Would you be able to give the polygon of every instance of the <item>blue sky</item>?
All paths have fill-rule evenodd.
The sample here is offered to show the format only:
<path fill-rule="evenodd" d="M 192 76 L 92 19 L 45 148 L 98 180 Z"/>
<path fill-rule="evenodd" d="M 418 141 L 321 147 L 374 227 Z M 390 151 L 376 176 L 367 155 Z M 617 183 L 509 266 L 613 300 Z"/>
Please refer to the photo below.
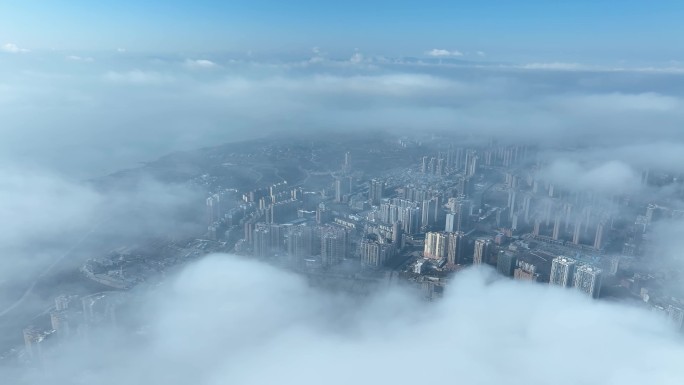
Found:
<path fill-rule="evenodd" d="M 367 54 L 395 56 L 418 56 L 433 48 L 464 52 L 484 51 L 492 60 L 546 60 L 596 62 L 653 62 L 684 61 L 684 49 L 680 41 L 684 33 L 684 4 L 680 1 L 642 1 L 634 0 L 612 1 L 437 1 L 364 1 L 352 0 L 339 2 L 252 0 L 223 1 L 201 0 L 192 1 L 132 0 L 106 1 L 78 0 L 4 0 L 0 5 L 0 44 L 11 42 L 29 49 L 106 50 L 125 48 L 130 51 L 157 52 L 258 52 L 275 54 L 305 52 L 316 46 L 333 55 L 347 55 L 357 49 Z"/>

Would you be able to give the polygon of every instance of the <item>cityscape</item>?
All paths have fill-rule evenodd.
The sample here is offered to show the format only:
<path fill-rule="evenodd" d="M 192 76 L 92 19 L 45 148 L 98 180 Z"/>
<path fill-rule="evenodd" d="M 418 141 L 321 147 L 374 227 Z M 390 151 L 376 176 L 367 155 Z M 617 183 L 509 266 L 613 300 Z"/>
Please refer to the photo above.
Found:
<path fill-rule="evenodd" d="M 684 4 L 680 1 L 447 1 L 431 0 L 317 1 L 5 0 L 0 3 L 0 385 L 368 385 L 461 384 L 484 385 L 677 385 L 684 383 L 684 93 Z"/>
<path fill-rule="evenodd" d="M 659 270 L 653 260 L 658 249 L 649 236 L 654 223 L 683 217 L 684 210 L 667 204 L 683 192 L 680 177 L 653 170 L 643 170 L 641 184 L 673 187 L 673 195 L 655 201 L 614 191 L 607 194 L 552 183 L 542 177 L 545 166 L 554 159 L 544 159 L 533 145 L 500 145 L 490 139 L 477 146 L 461 147 L 457 138 L 435 134 L 424 139 L 379 134 L 361 138 L 332 134 L 322 137 L 288 141 L 264 140 L 232 146 L 201 150 L 202 155 L 227 168 L 242 167 L 240 159 L 249 159 L 253 172 L 259 175 L 247 187 L 229 184 L 232 177 L 207 170 L 189 180 L 208 191 L 203 205 L 195 207 L 204 217 L 206 231 L 176 239 L 157 239 L 135 247 L 124 247 L 86 261 L 79 269 L 81 277 L 96 284 L 97 292 L 81 295 L 55 293 L 54 304 L 23 331 L 23 346 L 14 346 L 2 359 L 35 366 L 63 339 L 87 337 L 103 326 L 129 322 L 128 327 L 145 328 L 120 312 L 135 301 L 136 289 L 158 285 L 169 271 L 213 253 L 226 253 L 271 264 L 305 277 L 312 287 L 366 296 L 391 283 L 410 287 L 424 301 L 438 301 L 463 269 L 488 267 L 501 278 L 574 290 L 597 301 L 627 302 L 659 314 L 676 330 L 683 331 L 684 309 L 682 293 L 673 289 L 681 271 Z"/>

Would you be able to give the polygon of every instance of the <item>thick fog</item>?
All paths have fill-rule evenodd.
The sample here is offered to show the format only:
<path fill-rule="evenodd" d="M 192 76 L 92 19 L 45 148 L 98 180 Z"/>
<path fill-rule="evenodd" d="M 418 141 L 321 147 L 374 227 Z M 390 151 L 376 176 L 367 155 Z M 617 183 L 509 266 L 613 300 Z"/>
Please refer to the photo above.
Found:
<path fill-rule="evenodd" d="M 295 59 L 218 55 L 174 56 L 130 54 L 124 50 L 110 53 L 36 52 L 8 43 L 0 53 L 0 322 L 17 316 L 17 303 L 34 312 L 47 300 L 30 295 L 36 282 L 57 270 L 78 267 L 85 259 L 141 237 L 181 233 L 198 225 L 204 192 L 184 184 L 141 173 L 122 185 L 108 185 L 100 178 L 118 170 L 135 168 L 168 153 L 282 133 L 301 134 L 310 131 L 380 131 L 416 135 L 438 131 L 540 146 L 544 159 L 539 171 L 548 180 L 564 188 L 607 193 L 633 194 L 643 200 L 664 196 L 664 190 L 643 185 L 642 172 L 652 168 L 680 176 L 684 170 L 684 68 L 609 68 L 560 63 L 505 63 L 461 60 L 458 51 L 432 50 L 422 59 L 376 57 L 358 52 L 345 58 L 331 58 L 315 50 L 310 57 Z M 491 271 L 474 269 L 462 273 L 449 285 L 443 301 L 425 304 L 403 288 L 390 286 L 364 300 L 312 289 L 300 277 L 231 255 L 213 255 L 186 267 L 160 287 L 139 289 L 143 298 L 130 311 L 144 318 L 148 328 L 136 332 L 104 329 L 98 339 L 64 343 L 42 372 L 0 372 L 10 383 L 99 384 L 349 384 L 440 382 L 476 384 L 680 384 L 684 375 L 684 345 L 666 321 L 635 305 L 594 302 L 575 293 L 540 285 L 495 279 Z M 675 219 L 660 223 L 653 232 L 663 263 L 683 268 L 681 233 L 684 222 Z"/>
<path fill-rule="evenodd" d="M 87 344 L 72 343 L 40 373 L 23 378 L 27 381 L 78 384 L 98 383 L 103 384 L 280 384 L 357 384 L 437 382 L 479 384 L 679 384 L 684 372 L 680 362 L 684 346 L 669 326 L 648 312 L 632 307 L 597 302 L 564 289 L 500 279 L 493 270 L 473 268 L 461 274 L 440 303 L 426 303 L 401 288 L 388 287 L 362 300 L 309 288 L 300 277 L 230 255 L 213 255 L 188 267 L 166 285 L 150 293 L 135 310 L 149 318 L 150 328 L 122 338 L 115 330 L 102 331 Z M 87 354 L 93 348 L 98 355 Z"/>
<path fill-rule="evenodd" d="M 100 175 L 146 162 L 174 150 L 190 149 L 279 132 L 322 128 L 344 130 L 388 129 L 393 131 L 440 130 L 459 131 L 535 143 L 574 145 L 626 146 L 673 145 L 672 141 L 681 139 L 681 123 L 684 117 L 682 69 L 676 68 L 631 68 L 539 66 L 453 59 L 393 59 L 360 54 L 337 60 L 317 51 L 303 59 L 209 55 L 192 57 L 131 54 L 125 52 L 82 54 L 47 52 L 0 52 L 0 119 L 3 139 L 0 150 L 4 162 L 50 168 L 79 177 Z"/>

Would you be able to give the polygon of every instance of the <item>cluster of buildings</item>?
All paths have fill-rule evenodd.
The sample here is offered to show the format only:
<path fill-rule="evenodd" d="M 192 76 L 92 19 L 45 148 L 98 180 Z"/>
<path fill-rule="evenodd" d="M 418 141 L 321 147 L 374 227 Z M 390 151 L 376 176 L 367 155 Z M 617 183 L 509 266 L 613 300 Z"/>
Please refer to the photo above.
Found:
<path fill-rule="evenodd" d="M 55 352 L 60 345 L 70 340 L 79 339 L 87 341 L 92 341 L 97 339 L 98 328 L 105 327 L 118 327 L 118 310 L 126 303 L 127 292 L 113 291 L 108 291 L 83 296 L 73 295 L 61 295 L 55 298 L 54 305 L 49 310 L 49 325 L 30 325 L 23 330 L 24 346 L 24 355 L 19 358 L 29 365 L 39 366 Z"/>
<path fill-rule="evenodd" d="M 132 248 L 120 248 L 103 257 L 89 259 L 80 267 L 80 271 L 83 276 L 110 289 L 119 290 L 127 290 L 141 283 L 157 278 L 170 268 L 213 252 L 225 251 L 226 243 L 205 239 L 192 238 L 180 241 L 168 239 L 153 239 L 143 246 Z"/>
<path fill-rule="evenodd" d="M 415 286 L 428 301 L 439 298 L 456 272 L 471 265 L 490 265 L 502 275 L 517 280 L 543 283 L 577 290 L 592 298 L 628 296 L 638 298 L 681 330 L 684 322 L 684 299 L 667 288 L 665 274 L 648 269 L 649 256 L 659 254 L 658 244 L 648 237 L 653 224 L 663 219 L 684 219 L 684 211 L 663 202 L 640 202 L 617 191 L 608 195 L 548 181 L 534 147 L 507 145 L 466 146 L 439 139 L 427 142 L 402 138 L 393 144 L 386 142 L 358 156 L 375 157 L 385 171 L 370 173 L 353 163 L 354 148 L 336 156 L 335 171 L 328 170 L 331 160 L 316 170 L 307 170 L 307 180 L 292 184 L 285 180 L 249 190 L 219 187 L 205 199 L 207 237 L 181 242 L 165 241 L 148 245 L 147 250 L 124 250 L 85 263 L 80 270 L 88 278 L 112 289 L 126 290 L 175 265 L 213 252 L 228 251 L 267 260 L 309 275 L 318 282 L 346 282 L 353 276 L 352 289 L 364 293 L 376 277 L 398 278 Z M 94 326 L 117 324 L 117 310 L 123 302 L 122 292 L 104 292 L 85 296 L 59 296 L 50 310 L 49 325 L 29 326 L 24 331 L 24 353 L 29 361 L 40 362 L 53 345 L 66 338 L 86 338 Z M 674 177 L 646 171 L 642 183 L 664 185 L 674 182 Z M 395 165 L 396 156 L 409 159 L 409 167 Z"/>
<path fill-rule="evenodd" d="M 668 317 L 676 320 L 682 307 L 646 280 L 633 278 L 640 273 L 632 262 L 655 252 L 648 240 L 650 225 L 662 218 L 684 218 L 683 211 L 673 209 L 662 203 L 641 203 L 619 191 L 610 194 L 578 188 L 562 178 L 548 179 L 547 164 L 531 146 L 499 145 L 494 142 L 481 146 L 464 146 L 445 140 L 424 141 L 401 138 L 395 148 L 385 142 L 375 153 L 379 161 L 388 153 L 404 153 L 415 160 L 414 166 L 396 168 L 388 162 L 386 172 L 369 175 L 352 164 L 353 148 L 344 153 L 338 170 L 327 173 L 327 181 L 317 185 L 306 184 L 290 185 L 285 181 L 238 195 L 238 190 L 226 190 L 213 195 L 207 202 L 210 237 L 234 242 L 236 252 L 278 261 L 296 269 L 334 271 L 338 265 L 356 266 L 361 270 L 391 270 L 421 288 L 427 297 L 440 296 L 452 273 L 470 265 L 491 265 L 502 275 L 516 279 L 574 288 L 594 298 L 602 297 L 602 287 L 610 286 L 606 296 L 630 295 L 648 299 L 653 308 L 673 315 Z M 668 183 L 668 176 L 646 172 L 642 183 Z M 633 214 L 641 204 L 644 209 L 640 214 Z"/>
<path fill-rule="evenodd" d="M 564 256 L 560 256 L 553 259 L 549 283 L 553 285 L 564 287 L 573 287 L 589 295 L 594 298 L 598 298 L 600 292 L 602 281 L 602 270 L 591 265 L 578 263 L 577 260 Z"/>

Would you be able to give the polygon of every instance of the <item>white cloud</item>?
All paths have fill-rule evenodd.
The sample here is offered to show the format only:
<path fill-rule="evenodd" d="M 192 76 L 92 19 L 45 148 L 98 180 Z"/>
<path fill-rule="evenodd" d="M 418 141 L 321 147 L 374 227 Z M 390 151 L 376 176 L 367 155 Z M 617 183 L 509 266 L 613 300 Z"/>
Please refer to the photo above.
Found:
<path fill-rule="evenodd" d="M 115 50 L 119 53 L 125 53 L 127 50 L 124 48 L 118 48 Z"/>
<path fill-rule="evenodd" d="M 578 106 L 583 107 L 587 110 L 591 109 L 601 112 L 608 112 L 613 113 L 621 111 L 628 112 L 656 112 L 679 111 L 682 107 L 682 101 L 677 98 L 652 92 L 646 92 L 637 94 L 615 93 L 592 95 L 584 95 L 577 97 L 568 99 L 568 107 L 573 106 Z"/>
<path fill-rule="evenodd" d="M 431 50 L 426 52 L 427 55 L 435 57 L 454 57 L 463 56 L 463 53 L 457 50 L 453 50 L 451 51 L 443 49 L 433 49 Z"/>
<path fill-rule="evenodd" d="M 364 61 L 364 57 L 362 53 L 356 52 L 351 56 L 350 61 L 353 64 L 359 64 L 363 62 Z"/>
<path fill-rule="evenodd" d="M 525 69 L 542 70 L 578 70 L 589 69 L 589 67 L 577 63 L 555 62 L 543 63 L 531 63 L 520 66 Z"/>
<path fill-rule="evenodd" d="M 608 193 L 619 191 L 622 193 L 629 193 L 634 192 L 640 188 L 640 174 L 628 164 L 622 161 L 612 160 L 597 164 L 588 164 L 566 159 L 557 159 L 540 171 L 540 175 L 550 182 L 573 191 L 594 191 L 602 193 Z"/>
<path fill-rule="evenodd" d="M 40 228 L 40 233 L 59 234 L 67 224 L 76 226 L 84 222 L 88 212 L 92 210 L 99 198 L 96 194 L 84 187 L 64 180 L 54 175 L 36 170 L 11 168 L 1 168 L 3 177 L 0 181 L 0 216 L 4 218 L 13 218 L 11 225 L 2 228 L 0 235 L 0 243 L 4 246 L 16 246 L 17 239 L 23 239 L 38 235 L 33 230 Z"/>
<path fill-rule="evenodd" d="M 219 66 L 214 62 L 206 59 L 187 59 L 184 63 L 187 67 L 195 69 L 206 69 L 215 68 Z"/>
<path fill-rule="evenodd" d="M 476 55 L 482 57 L 486 56 L 485 52 L 481 51 L 476 51 Z"/>
<path fill-rule="evenodd" d="M 7 43 L 1 46 L 0 47 L 0 51 L 3 51 L 9 53 L 25 53 L 29 52 L 29 50 L 24 48 L 22 48 L 17 45 L 13 43 Z"/>
<path fill-rule="evenodd" d="M 162 184 L 150 177 L 139 176 L 133 186 L 124 184 L 106 188 L 101 185 L 96 188 L 91 183 L 79 183 L 52 172 L 23 165 L 0 167 L 0 217 L 5 219 L 0 225 L 0 288 L 0 331 L 4 332 L 3 327 L 7 317 L 16 315 L 13 304 L 19 304 L 24 311 L 34 303 L 43 301 L 32 297 L 25 298 L 14 290 L 31 290 L 31 285 L 57 268 L 77 268 L 86 249 L 97 248 L 96 254 L 107 248 L 111 241 L 126 243 L 140 234 L 165 228 L 158 233 L 179 232 L 194 232 L 192 218 L 187 216 L 187 207 L 194 208 L 200 196 L 195 190 L 184 185 Z M 145 213 L 139 211 L 139 207 L 146 207 Z"/>
<path fill-rule="evenodd" d="M 169 83 L 175 79 L 171 76 L 156 72 L 136 70 L 131 71 L 123 72 L 118 72 L 112 71 L 108 72 L 104 75 L 104 79 L 110 82 L 117 83 L 123 83 L 145 85 L 155 85 Z"/>
<path fill-rule="evenodd" d="M 302 71 L 262 63 L 256 77 L 248 70 L 226 79 L 221 71 L 171 72 L 168 62 L 139 62 L 136 70 L 99 71 L 94 78 L 74 71 L 63 77 L 45 77 L 27 72 L 1 79 L 0 97 L 7 106 L 0 109 L 1 156 L 45 159 L 47 151 L 56 151 L 55 161 L 76 160 L 68 171 L 100 163 L 115 169 L 177 149 L 216 144 L 244 135 L 240 130 L 256 135 L 276 126 L 283 131 L 316 127 L 346 128 L 392 127 L 418 134 L 422 128 L 460 130 L 554 145 L 574 141 L 593 144 L 605 158 L 585 162 L 573 159 L 550 165 L 548 172 L 564 183 L 583 188 L 631 191 L 640 181 L 629 157 L 652 165 L 682 164 L 682 97 L 678 78 L 617 73 L 612 76 L 576 71 L 557 75 L 534 70 L 578 67 L 541 65 L 524 72 L 518 68 L 466 69 L 459 73 L 431 72 L 430 66 L 357 68 L 349 72 L 350 61 L 364 61 L 358 52 L 353 58 Z M 445 371 L 467 383 L 548 383 L 561 361 L 579 369 L 569 371 L 559 384 L 598 383 L 679 383 L 682 369 L 671 362 L 682 353 L 658 321 L 640 311 L 594 302 L 546 287 L 505 282 L 487 286 L 477 277 L 459 274 L 445 301 L 426 308 L 401 294 L 389 294 L 363 309 L 340 306 L 336 317 L 324 312 L 335 300 L 304 289 L 296 279 L 260 266 L 251 267 L 224 262 L 200 264 L 173 284 L 165 299 L 150 304 L 159 310 L 149 343 L 144 341 L 140 351 L 111 349 L 112 359 L 93 366 L 103 385 L 131 375 L 124 383 L 141 383 L 133 376 L 149 373 L 150 384 L 164 376 L 174 383 L 276 383 L 273 377 L 301 379 L 301 384 L 348 382 L 362 383 L 444 382 Z M 0 236 L 3 245 L 16 245 L 22 234 L 59 232 L 60 220 L 67 218 L 75 224 L 87 222 L 91 205 L 100 203 L 100 196 L 82 188 L 44 180 L 32 171 L 28 182 L 3 169 L 6 180 L 0 186 L 2 218 L 13 218 Z M 53 382 L 66 382 L 108 349 L 96 354 L 65 355 Z M 153 188 L 139 208 L 158 203 L 161 212 L 169 206 Z M 64 104 L 64 95 L 78 91 L 94 102 Z M 18 253 L 3 252 L 7 267 L 15 268 Z M 135 84 L 141 87 L 103 87 L 103 80 L 113 84 Z M 272 300 L 285 292 L 295 293 L 281 302 Z M 174 92 L 154 85 L 173 82 Z M 641 147 L 643 137 L 661 142 Z M 616 152 L 616 142 L 632 144 Z M 382 365 L 405 369 L 379 371 Z M 184 362 L 186 370 L 168 363 Z M 273 370 L 261 371 L 266 361 Z M 45 202 L 46 207 L 32 205 L 34 201 Z M 208 278 L 197 282 L 193 275 Z"/>
<path fill-rule="evenodd" d="M 66 57 L 67 59 L 72 61 L 89 62 L 94 62 L 95 60 L 91 57 L 86 57 L 75 55 L 70 55 Z"/>
<path fill-rule="evenodd" d="M 179 71 L 178 61 L 137 59 L 110 64 L 99 58 L 92 66 L 101 66 L 100 77 L 78 74 L 78 66 L 69 66 L 72 73 L 53 71 L 54 78 L 22 71 L 22 78 L 8 76 L 0 81 L 0 117 L 3 139 L 0 143 L 0 155 L 15 154 L 27 159 L 43 160 L 55 147 L 46 140 L 40 150 L 27 145 L 32 137 L 51 138 L 58 141 L 72 142 L 103 122 L 117 128 L 99 129 L 102 135 L 90 136 L 93 145 L 111 146 L 115 139 L 117 146 L 136 153 L 127 153 L 124 166 L 141 159 L 149 159 L 180 147 L 203 146 L 230 139 L 220 122 L 230 121 L 245 134 L 255 135 L 278 125 L 278 116 L 292 116 L 291 127 L 352 126 L 361 130 L 373 127 L 392 127 L 397 130 L 442 129 L 461 129 L 520 141 L 531 140 L 545 144 L 570 143 L 612 147 L 656 137 L 661 142 L 683 142 L 684 103 L 678 76 L 644 74 L 638 78 L 627 72 L 617 72 L 608 77 L 592 71 L 575 71 L 557 74 L 540 70 L 521 71 L 519 67 L 463 67 L 458 71 L 434 71 L 435 66 L 428 63 L 381 62 L 375 58 L 369 60 L 355 53 L 353 65 L 350 58 L 296 62 L 241 61 L 236 64 L 224 63 L 231 68 L 230 75 L 218 70 Z M 132 144 L 125 141 L 142 121 L 169 134 L 162 141 L 156 134 L 154 143 L 142 140 Z M 52 123 L 69 128 L 59 135 L 46 129 L 48 116 Z M 65 104 L 65 93 L 81 96 L 90 102 Z M 127 87 L 107 88 L 107 84 L 138 84 L 135 93 Z M 191 135 L 181 128 L 201 119 Z M 116 162 L 105 162 L 109 170 L 119 168 L 122 157 Z M 123 114 L 97 106 L 118 105 Z M 150 121 L 149 108 L 165 123 Z M 161 85 L 173 84 L 177 91 L 171 95 Z M 192 136 L 193 140 L 180 143 L 175 135 Z M 92 161 L 74 162 L 72 166 L 102 164 Z M 104 155 L 90 154 L 91 159 L 103 159 Z M 131 123 L 131 114 L 138 117 L 135 124 Z M 58 158 L 76 157 L 76 152 Z M 244 127 L 259 127 L 249 131 Z"/>
<path fill-rule="evenodd" d="M 566 71 L 604 72 L 644 73 L 663 74 L 680 74 L 684 73 L 684 67 L 676 65 L 669 64 L 665 66 L 637 67 L 612 66 L 600 65 L 589 65 L 581 63 L 567 62 L 536 62 L 519 65 L 503 66 L 500 68 L 519 68 L 531 70 Z"/>
<path fill-rule="evenodd" d="M 149 383 L 214 385 L 230 383 L 234 385 L 292 383 L 304 385 L 454 383 L 493 385 L 507 384 L 548 385 L 550 377 L 557 385 L 598 384 L 680 384 L 684 371 L 679 359 L 684 353 L 684 347 L 664 321 L 644 310 L 594 301 L 576 292 L 539 284 L 494 279 L 489 269 L 469 269 L 455 276 L 442 301 L 425 304 L 410 292 L 395 288 L 379 290 L 365 300 L 309 287 L 304 279 L 262 264 L 228 255 L 214 255 L 186 267 L 179 276 L 149 295 L 133 311 L 149 320 L 146 334 L 128 336 L 98 331 L 98 344 L 69 347 L 46 361 L 46 370 L 37 373 L 30 383 L 41 383 L 47 375 L 53 383 L 85 383 L 97 379 L 98 384 Z M 558 375 L 559 368 L 573 367 Z"/>

